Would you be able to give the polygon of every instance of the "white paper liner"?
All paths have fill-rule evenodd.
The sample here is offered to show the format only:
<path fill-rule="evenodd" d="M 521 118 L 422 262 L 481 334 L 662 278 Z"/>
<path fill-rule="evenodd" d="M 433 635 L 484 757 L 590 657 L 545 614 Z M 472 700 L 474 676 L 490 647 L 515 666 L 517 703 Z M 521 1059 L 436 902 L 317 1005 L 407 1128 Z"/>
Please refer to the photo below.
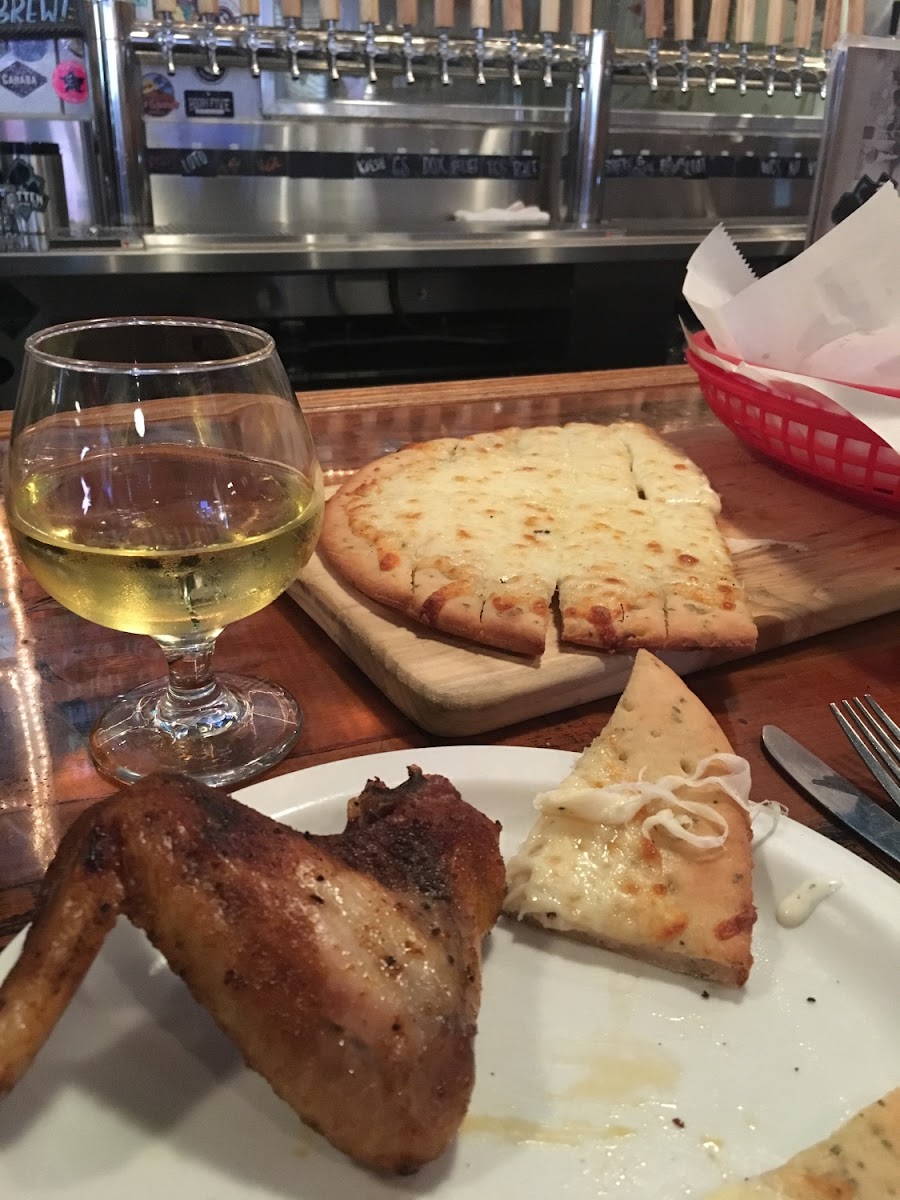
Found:
<path fill-rule="evenodd" d="M 857 211 L 790 262 L 762 278 L 755 277 L 722 225 L 713 230 L 696 250 L 688 264 L 683 293 L 719 351 L 738 360 L 732 364 L 716 356 L 716 364 L 770 388 L 794 393 L 798 385 L 806 402 L 851 413 L 900 454 L 900 396 L 883 396 L 870 388 L 888 388 L 900 392 L 900 196 L 887 184 Z"/>

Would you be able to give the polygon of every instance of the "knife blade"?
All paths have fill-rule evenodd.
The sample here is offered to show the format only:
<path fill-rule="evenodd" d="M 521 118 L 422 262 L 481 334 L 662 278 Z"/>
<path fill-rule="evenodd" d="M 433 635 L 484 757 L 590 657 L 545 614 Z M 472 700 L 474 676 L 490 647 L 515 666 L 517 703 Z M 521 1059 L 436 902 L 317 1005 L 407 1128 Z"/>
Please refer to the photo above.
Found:
<path fill-rule="evenodd" d="M 900 821 L 893 817 L 856 786 L 835 772 L 831 767 L 778 727 L 766 724 L 762 731 L 762 742 L 767 752 L 784 770 L 799 788 L 865 841 L 900 864 Z"/>

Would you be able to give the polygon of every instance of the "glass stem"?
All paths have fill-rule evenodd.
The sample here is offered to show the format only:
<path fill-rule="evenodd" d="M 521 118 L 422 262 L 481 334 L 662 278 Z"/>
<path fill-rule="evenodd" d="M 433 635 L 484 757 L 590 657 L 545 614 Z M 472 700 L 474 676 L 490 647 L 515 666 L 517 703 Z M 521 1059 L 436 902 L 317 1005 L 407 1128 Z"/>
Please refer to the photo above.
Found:
<path fill-rule="evenodd" d="M 166 640 L 160 642 L 167 659 L 169 674 L 169 700 L 191 707 L 207 700 L 217 686 L 211 665 L 216 638 L 199 641 Z"/>
<path fill-rule="evenodd" d="M 211 663 L 217 637 L 213 636 L 200 640 L 165 638 L 157 639 L 167 659 L 169 674 L 167 690 L 156 702 L 153 722 L 175 738 L 212 735 L 229 728 L 244 717 L 243 706 L 234 694 L 217 680 L 213 673 Z"/>

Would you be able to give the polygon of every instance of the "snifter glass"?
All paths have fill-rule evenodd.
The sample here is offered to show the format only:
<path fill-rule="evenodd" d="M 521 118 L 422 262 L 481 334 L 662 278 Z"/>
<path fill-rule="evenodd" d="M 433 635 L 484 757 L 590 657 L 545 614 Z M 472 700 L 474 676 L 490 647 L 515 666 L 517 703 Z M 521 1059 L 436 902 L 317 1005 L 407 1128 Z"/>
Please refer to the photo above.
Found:
<path fill-rule="evenodd" d="M 177 770 L 216 786 L 251 778 L 282 758 L 299 734 L 301 717 L 297 702 L 276 684 L 211 671 L 214 643 L 225 625 L 262 609 L 287 588 L 315 549 L 323 510 L 322 476 L 308 428 L 270 336 L 251 327 L 211 320 L 131 317 L 80 322 L 49 328 L 28 338 L 7 463 L 5 502 L 15 547 L 37 581 L 66 608 L 100 625 L 154 637 L 168 659 L 168 678 L 138 688 L 114 702 L 91 734 L 90 750 L 99 771 L 127 783 L 160 769 Z"/>

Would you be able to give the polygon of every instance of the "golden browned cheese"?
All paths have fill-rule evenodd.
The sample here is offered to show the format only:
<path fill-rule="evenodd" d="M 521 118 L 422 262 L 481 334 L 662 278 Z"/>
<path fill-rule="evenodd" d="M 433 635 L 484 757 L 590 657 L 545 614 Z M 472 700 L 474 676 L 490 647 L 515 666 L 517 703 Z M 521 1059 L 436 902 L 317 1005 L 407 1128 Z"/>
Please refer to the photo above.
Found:
<path fill-rule="evenodd" d="M 140 927 L 242 1052 L 246 1060 L 301 1117 L 347 1154 L 370 1166 L 405 1173 L 438 1156 L 452 1140 L 466 1111 L 474 1081 L 474 1040 L 481 985 L 481 942 L 498 915 L 505 879 L 497 825 L 463 801 L 448 780 L 410 768 L 409 779 L 394 790 L 375 780 L 350 804 L 346 830 L 331 836 L 303 835 L 219 792 L 174 775 L 152 777 L 86 811 L 66 835 L 44 881 L 37 913 L 20 957 L 0 990 L 0 1094 L 13 1086 L 48 1037 L 120 912 Z"/>

